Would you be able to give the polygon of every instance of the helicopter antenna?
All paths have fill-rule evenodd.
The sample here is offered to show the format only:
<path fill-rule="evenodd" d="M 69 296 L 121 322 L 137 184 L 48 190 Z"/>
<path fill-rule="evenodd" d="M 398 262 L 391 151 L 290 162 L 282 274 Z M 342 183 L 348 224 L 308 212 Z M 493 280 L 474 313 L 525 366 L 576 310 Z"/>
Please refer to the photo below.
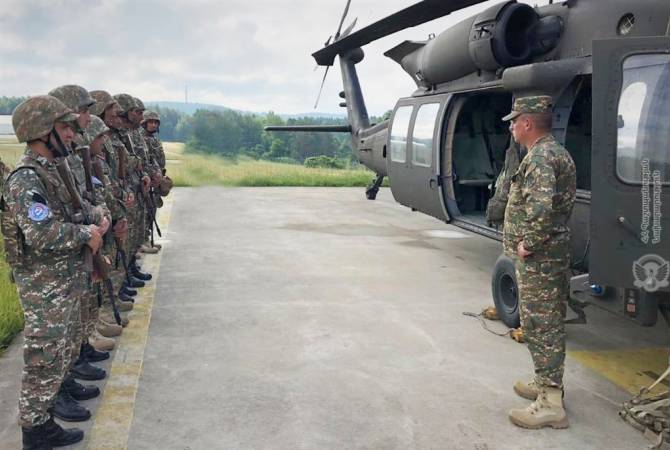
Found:
<path fill-rule="evenodd" d="M 330 36 L 324 45 L 324 48 L 326 48 L 330 45 L 331 41 L 336 42 L 340 39 L 342 27 L 347 16 L 350 8 L 351 0 L 347 0 L 339 25 L 336 32 L 334 36 Z M 324 74 L 318 94 L 314 107 L 314 109 L 317 109 L 325 82 L 331 65 L 327 65 Z M 348 30 L 349 30 L 354 27 L 349 27 Z M 345 35 L 349 33 L 345 33 Z"/>

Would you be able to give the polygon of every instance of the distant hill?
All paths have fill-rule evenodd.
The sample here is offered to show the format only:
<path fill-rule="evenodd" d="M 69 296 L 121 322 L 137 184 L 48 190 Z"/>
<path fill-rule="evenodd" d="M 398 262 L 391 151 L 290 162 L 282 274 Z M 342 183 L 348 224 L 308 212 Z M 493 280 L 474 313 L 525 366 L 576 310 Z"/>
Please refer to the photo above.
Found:
<path fill-rule="evenodd" d="M 244 114 L 254 114 L 264 116 L 268 112 L 253 112 L 234 109 L 219 105 L 198 103 L 189 103 L 166 101 L 157 101 L 155 102 L 147 102 L 147 106 L 150 107 L 156 105 L 162 108 L 168 108 L 176 110 L 182 113 L 192 115 L 198 110 L 223 111 L 232 110 Z M 346 118 L 346 114 L 338 114 L 314 112 L 307 112 L 309 113 L 289 114 L 276 113 L 284 120 L 290 119 L 303 118 L 303 117 L 314 118 L 341 119 Z"/>

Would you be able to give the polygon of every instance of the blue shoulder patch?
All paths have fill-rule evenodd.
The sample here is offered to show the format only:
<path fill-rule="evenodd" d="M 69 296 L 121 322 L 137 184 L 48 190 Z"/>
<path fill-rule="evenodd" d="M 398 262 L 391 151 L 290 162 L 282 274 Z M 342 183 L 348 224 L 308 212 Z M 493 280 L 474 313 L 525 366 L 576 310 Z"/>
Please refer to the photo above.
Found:
<path fill-rule="evenodd" d="M 50 210 L 46 204 L 35 202 L 29 207 L 28 212 L 28 217 L 33 221 L 37 222 L 41 222 L 47 219 L 50 215 Z"/>
<path fill-rule="evenodd" d="M 92 177 L 92 182 L 95 186 L 96 185 L 102 186 L 103 185 L 102 181 L 100 181 L 97 177 L 93 176 Z"/>

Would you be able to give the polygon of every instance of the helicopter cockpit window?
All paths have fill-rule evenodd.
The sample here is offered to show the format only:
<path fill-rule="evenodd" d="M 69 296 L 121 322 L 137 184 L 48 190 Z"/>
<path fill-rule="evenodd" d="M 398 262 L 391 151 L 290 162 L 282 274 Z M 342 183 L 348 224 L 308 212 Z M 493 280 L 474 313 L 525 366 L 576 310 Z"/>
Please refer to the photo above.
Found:
<path fill-rule="evenodd" d="M 412 106 L 404 106 L 398 108 L 394 116 L 391 131 L 391 159 L 393 162 L 406 163 L 407 143 L 408 131 L 413 108 Z"/>
<path fill-rule="evenodd" d="M 412 163 L 417 166 L 432 167 L 433 139 L 438 112 L 440 107 L 439 103 L 423 104 L 419 110 L 416 117 L 413 133 L 412 146 Z"/>
<path fill-rule="evenodd" d="M 623 63 L 623 88 L 619 103 L 618 124 L 617 174 L 622 181 L 633 184 L 647 183 L 656 171 L 660 176 L 660 180 L 666 184 L 670 183 L 670 109 L 670 54 L 646 54 L 630 56 Z"/>

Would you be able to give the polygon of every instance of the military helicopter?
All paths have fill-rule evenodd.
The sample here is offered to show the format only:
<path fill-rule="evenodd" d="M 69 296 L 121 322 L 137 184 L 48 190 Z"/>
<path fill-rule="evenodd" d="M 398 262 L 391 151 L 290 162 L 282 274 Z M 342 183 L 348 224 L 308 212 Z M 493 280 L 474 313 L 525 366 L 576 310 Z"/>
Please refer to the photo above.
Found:
<path fill-rule="evenodd" d="M 591 302 L 628 315 L 644 326 L 656 325 L 659 310 L 670 324 L 670 120 L 670 3 L 666 0 L 568 0 L 537 7 L 505 0 L 427 40 L 403 42 L 383 54 L 402 66 L 417 87 L 412 94 L 398 100 L 389 120 L 371 125 L 355 66 L 364 60 L 363 46 L 375 40 L 482 2 L 475 0 L 424 0 L 352 33 L 355 22 L 341 32 L 350 4 L 348 0 L 336 34 L 313 57 L 327 72 L 338 57 L 344 87 L 341 106 L 347 109 L 348 125 L 332 127 L 311 126 L 267 127 L 269 131 L 345 132 L 351 135 L 353 150 L 361 162 L 378 175 L 365 194 L 372 200 L 387 176 L 396 202 L 488 238 L 502 240 L 501 230 L 487 223 L 485 212 L 494 185 L 501 171 L 511 139 L 507 125 L 500 120 L 509 111 L 515 97 L 540 94 L 553 96 L 554 135 L 570 152 L 577 166 L 578 195 L 571 221 L 573 268 L 570 297 L 583 307 Z M 492 297 L 503 322 L 511 327 L 519 326 L 519 308 L 513 262 L 501 254 L 492 271 Z M 668 205 L 668 213 L 662 214 L 663 205 Z"/>

